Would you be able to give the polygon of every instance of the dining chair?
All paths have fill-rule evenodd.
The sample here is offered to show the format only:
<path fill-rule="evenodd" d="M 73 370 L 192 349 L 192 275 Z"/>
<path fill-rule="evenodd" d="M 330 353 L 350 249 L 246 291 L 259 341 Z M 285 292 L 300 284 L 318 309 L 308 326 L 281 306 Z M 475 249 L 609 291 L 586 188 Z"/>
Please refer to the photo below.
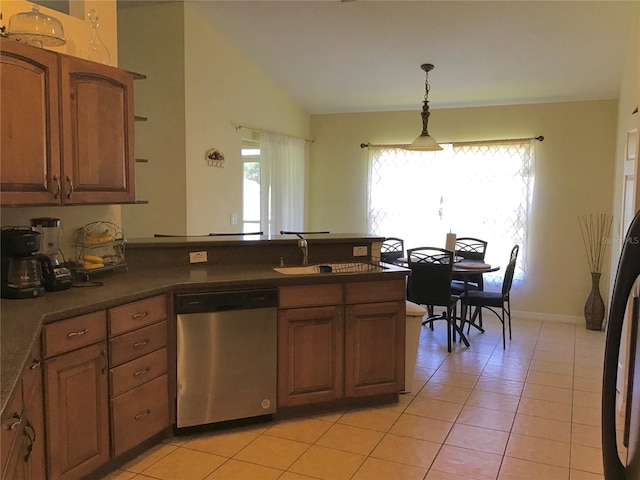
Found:
<path fill-rule="evenodd" d="M 403 239 L 398 238 L 394 237 L 388 237 L 384 239 L 381 248 L 381 261 L 386 263 L 395 264 L 399 264 L 398 259 L 404 256 L 404 243 Z"/>
<path fill-rule="evenodd" d="M 464 258 L 466 260 L 484 261 L 488 242 L 483 240 L 471 237 L 461 237 L 456 239 L 455 248 L 455 256 Z M 463 277 L 454 273 L 451 287 L 453 293 L 460 295 L 465 291 L 464 281 L 468 282 L 467 289 L 484 290 L 483 279 L 483 275 L 481 274 L 471 276 Z"/>
<path fill-rule="evenodd" d="M 519 246 L 515 245 L 511 250 L 509 262 L 506 268 L 503 280 L 501 291 L 495 292 L 476 290 L 470 290 L 462 295 L 462 300 L 468 307 L 478 307 L 480 326 L 482 323 L 482 309 L 485 308 L 493 312 L 502 323 L 502 329 L 503 349 L 506 348 L 505 331 L 505 321 L 508 322 L 510 341 L 512 337 L 510 299 L 510 291 L 512 286 L 516 264 L 517 257 L 519 250 Z M 469 309 L 470 318 L 468 321 L 470 327 L 473 318 Z"/>
<path fill-rule="evenodd" d="M 429 323 L 433 330 L 433 322 L 437 320 L 444 320 L 447 324 L 447 348 L 450 353 L 452 349 L 452 337 L 455 342 L 456 331 L 465 345 L 469 347 L 469 343 L 461 328 L 456 322 L 456 306 L 460 296 L 451 294 L 450 284 L 451 285 L 453 262 L 453 252 L 445 249 L 433 247 L 420 247 L 407 250 L 408 265 L 411 272 L 407 281 L 407 300 L 417 304 L 427 306 L 428 311 L 432 312 L 433 307 L 444 307 L 444 311 L 438 315 L 430 315 L 423 321 L 422 325 Z"/>

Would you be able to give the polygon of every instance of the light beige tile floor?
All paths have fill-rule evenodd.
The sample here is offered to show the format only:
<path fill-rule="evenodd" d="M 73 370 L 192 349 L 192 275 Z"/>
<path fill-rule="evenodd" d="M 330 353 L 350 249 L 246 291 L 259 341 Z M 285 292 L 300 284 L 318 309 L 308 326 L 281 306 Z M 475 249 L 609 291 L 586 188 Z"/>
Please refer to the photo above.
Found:
<path fill-rule="evenodd" d="M 387 406 L 359 409 L 195 435 L 174 437 L 155 447 L 109 476 L 108 480 L 216 480 L 220 479 L 249 480 L 273 479 L 429 480 L 603 480 L 600 443 L 600 390 L 605 333 L 589 331 L 581 325 L 513 319 L 513 339 L 503 351 L 499 322 L 485 315 L 486 333 L 470 332 L 470 348 L 458 343 L 450 355 L 446 350 L 446 331 L 444 325 L 436 323 L 435 330 L 422 328 L 415 377 L 410 393 L 401 395 L 399 403 Z"/>

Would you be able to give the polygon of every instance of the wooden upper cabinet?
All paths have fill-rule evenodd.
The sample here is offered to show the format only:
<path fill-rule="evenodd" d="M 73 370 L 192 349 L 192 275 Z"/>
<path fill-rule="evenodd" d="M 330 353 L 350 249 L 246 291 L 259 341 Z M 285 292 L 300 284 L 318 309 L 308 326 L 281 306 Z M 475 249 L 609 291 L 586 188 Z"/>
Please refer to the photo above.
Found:
<path fill-rule="evenodd" d="M 59 118 L 59 56 L 53 52 L 7 40 L 0 40 L 0 182 L 0 204 L 5 205 L 55 205 L 61 203 L 60 184 L 61 172 Z"/>
<path fill-rule="evenodd" d="M 135 201 L 134 182 L 134 147 L 133 142 L 134 130 L 133 75 L 126 71 L 70 56 L 62 56 L 61 61 L 61 77 L 62 145 L 64 189 L 63 203 L 82 204 L 111 203 L 131 203 Z"/>
<path fill-rule="evenodd" d="M 1 186 L 0 201 L 2 205 L 57 205 L 133 203 L 135 199 L 134 162 L 134 117 L 133 90 L 134 74 L 120 69 L 3 39 L 0 45 L 1 136 L 0 140 Z"/>

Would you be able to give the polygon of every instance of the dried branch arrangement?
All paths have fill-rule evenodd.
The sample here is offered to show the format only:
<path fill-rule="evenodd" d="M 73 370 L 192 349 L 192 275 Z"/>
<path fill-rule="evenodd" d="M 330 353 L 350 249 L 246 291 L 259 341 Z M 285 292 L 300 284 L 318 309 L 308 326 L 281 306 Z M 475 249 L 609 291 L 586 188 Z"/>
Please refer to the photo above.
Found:
<path fill-rule="evenodd" d="M 604 259 L 604 255 L 610 242 L 610 235 L 613 217 L 612 215 L 604 213 L 597 214 L 587 214 L 579 216 L 579 221 L 584 245 L 591 273 L 601 273 L 602 264 Z"/>

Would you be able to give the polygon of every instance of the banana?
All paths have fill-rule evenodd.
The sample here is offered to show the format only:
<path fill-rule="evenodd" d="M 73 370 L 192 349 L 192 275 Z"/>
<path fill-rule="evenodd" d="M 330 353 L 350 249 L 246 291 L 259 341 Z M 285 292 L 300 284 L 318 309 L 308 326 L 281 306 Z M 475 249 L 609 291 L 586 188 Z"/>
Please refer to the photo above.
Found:
<path fill-rule="evenodd" d="M 104 268 L 104 264 L 102 263 L 97 263 L 85 262 L 84 261 L 83 266 L 85 270 L 90 270 L 100 268 Z"/>
<path fill-rule="evenodd" d="M 104 261 L 102 257 L 94 255 L 84 255 L 83 258 L 84 263 L 104 264 Z"/>
<path fill-rule="evenodd" d="M 105 243 L 112 241 L 112 237 L 110 233 L 106 234 L 98 237 L 89 235 L 85 236 L 83 243 L 86 245 L 93 245 Z"/>

